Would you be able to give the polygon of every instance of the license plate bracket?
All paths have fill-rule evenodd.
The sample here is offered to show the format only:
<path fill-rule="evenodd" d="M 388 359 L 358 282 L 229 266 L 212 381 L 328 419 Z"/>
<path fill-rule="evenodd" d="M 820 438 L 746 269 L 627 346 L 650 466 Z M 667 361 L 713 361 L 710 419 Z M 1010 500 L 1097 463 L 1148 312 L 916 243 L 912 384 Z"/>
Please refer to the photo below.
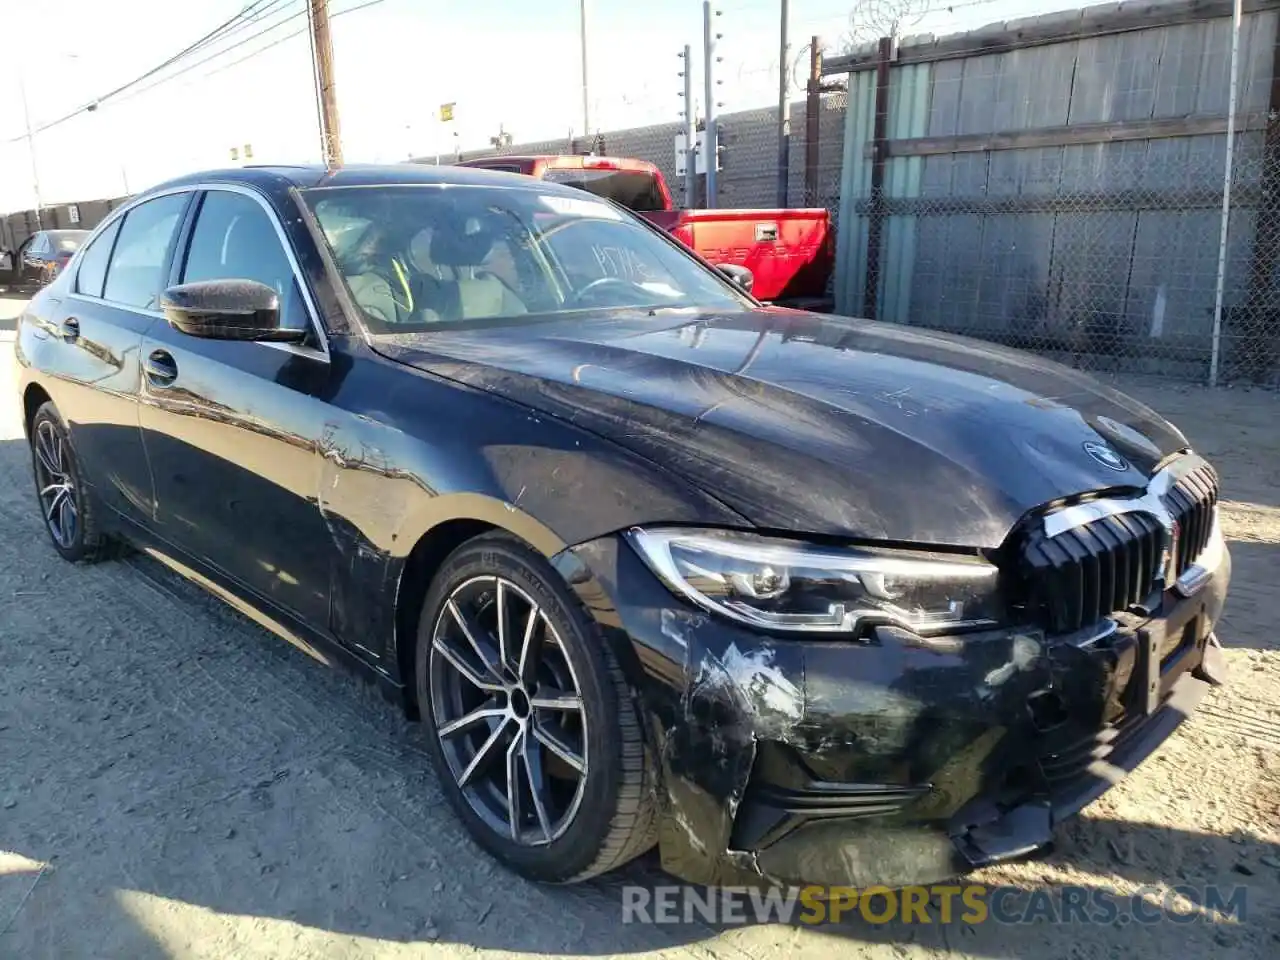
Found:
<path fill-rule="evenodd" d="M 1142 688 L 1139 692 L 1138 704 L 1147 715 L 1152 714 L 1158 709 L 1162 701 L 1162 691 L 1161 687 L 1162 671 L 1161 655 L 1164 644 L 1164 634 L 1163 625 L 1151 625 L 1139 631 L 1138 657 L 1139 661 L 1137 675 L 1142 683 Z"/>

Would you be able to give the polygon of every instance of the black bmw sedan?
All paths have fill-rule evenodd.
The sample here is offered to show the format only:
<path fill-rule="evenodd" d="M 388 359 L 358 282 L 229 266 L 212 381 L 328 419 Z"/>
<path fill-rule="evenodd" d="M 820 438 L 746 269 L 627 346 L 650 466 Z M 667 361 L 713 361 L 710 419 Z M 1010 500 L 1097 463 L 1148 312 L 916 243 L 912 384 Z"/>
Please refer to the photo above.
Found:
<path fill-rule="evenodd" d="M 1225 674 L 1215 632 L 1231 569 L 1217 520 L 1218 477 L 1172 425 L 1130 398 L 1044 359 L 923 330 L 772 308 L 627 211 L 574 189 L 489 171 L 406 167 L 237 169 L 171 181 L 115 211 L 19 320 L 15 357 L 40 509 L 55 549 L 69 561 L 99 561 L 127 543 L 192 579 L 320 660 L 357 669 L 420 720 L 451 806 L 482 845 L 516 871 L 547 881 L 577 881 L 618 866 L 658 843 L 665 868 L 696 883 L 913 884 L 1047 849 L 1055 827 L 1147 757 Z"/>

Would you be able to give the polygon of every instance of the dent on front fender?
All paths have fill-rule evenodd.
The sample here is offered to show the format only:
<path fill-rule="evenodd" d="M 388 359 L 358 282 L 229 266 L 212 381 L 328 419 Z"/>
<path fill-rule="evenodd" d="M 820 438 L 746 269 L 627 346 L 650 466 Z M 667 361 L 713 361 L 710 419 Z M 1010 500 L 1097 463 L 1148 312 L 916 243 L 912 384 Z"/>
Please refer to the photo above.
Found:
<path fill-rule="evenodd" d="M 759 777 L 790 762 L 807 780 L 835 786 L 897 787 L 905 799 L 899 808 L 865 819 L 842 819 L 832 828 L 845 883 L 905 883 L 959 873 L 945 823 L 968 801 L 1005 773 L 1008 751 L 1022 752 L 1027 700 L 1037 691 L 1052 688 L 1061 671 L 1076 673 L 1075 664 L 1056 665 L 1037 633 L 1005 631 L 927 642 L 904 631 L 882 630 L 869 643 L 765 637 L 682 605 L 660 585 L 619 537 L 582 544 L 555 557 L 556 566 L 591 610 L 626 673 L 646 730 L 660 813 L 659 840 L 664 869 L 696 883 L 794 882 L 807 865 L 779 852 L 782 846 L 741 842 L 740 815 Z"/>

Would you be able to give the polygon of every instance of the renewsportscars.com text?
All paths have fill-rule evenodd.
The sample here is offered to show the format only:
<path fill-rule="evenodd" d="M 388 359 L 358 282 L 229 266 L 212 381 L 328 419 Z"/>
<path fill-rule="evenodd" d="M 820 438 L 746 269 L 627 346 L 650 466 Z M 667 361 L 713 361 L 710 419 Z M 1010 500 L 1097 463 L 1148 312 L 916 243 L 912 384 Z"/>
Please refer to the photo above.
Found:
<path fill-rule="evenodd" d="M 1246 922 L 1247 916 L 1246 887 L 1177 885 L 1170 887 L 1144 886 L 1130 892 L 1093 887 L 1067 885 L 1050 889 L 958 884 L 907 887 L 900 889 L 808 886 L 803 888 L 705 887 L 675 885 L 651 887 L 629 886 L 621 888 L 623 923 L 675 924 L 700 922 L 717 924 L 778 923 L 814 925 L 859 920 L 873 924 L 904 923 L 1026 924 L 1039 922 L 1099 925 L 1126 924 Z"/>

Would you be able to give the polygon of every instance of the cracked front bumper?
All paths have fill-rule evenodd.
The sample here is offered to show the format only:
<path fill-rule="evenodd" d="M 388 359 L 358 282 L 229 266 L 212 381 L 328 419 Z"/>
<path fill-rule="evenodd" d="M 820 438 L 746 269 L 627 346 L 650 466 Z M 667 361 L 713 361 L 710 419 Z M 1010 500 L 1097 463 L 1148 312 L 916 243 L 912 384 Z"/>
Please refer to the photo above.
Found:
<path fill-rule="evenodd" d="M 709 616 L 675 599 L 619 537 L 607 537 L 566 550 L 554 562 L 599 624 L 634 689 L 659 785 L 661 858 L 665 869 L 689 882 L 720 885 L 754 883 L 900 886 L 946 879 L 991 862 L 1035 855 L 1049 848 L 1054 824 L 1077 811 L 1142 761 L 1173 731 L 1223 669 L 1212 631 L 1225 599 L 1231 564 L 1227 554 L 1191 598 L 1167 591 L 1157 617 L 1125 616 L 1079 635 L 1052 638 L 1035 629 L 1002 630 L 926 640 L 898 628 L 880 628 L 871 642 L 851 642 L 770 637 Z"/>

